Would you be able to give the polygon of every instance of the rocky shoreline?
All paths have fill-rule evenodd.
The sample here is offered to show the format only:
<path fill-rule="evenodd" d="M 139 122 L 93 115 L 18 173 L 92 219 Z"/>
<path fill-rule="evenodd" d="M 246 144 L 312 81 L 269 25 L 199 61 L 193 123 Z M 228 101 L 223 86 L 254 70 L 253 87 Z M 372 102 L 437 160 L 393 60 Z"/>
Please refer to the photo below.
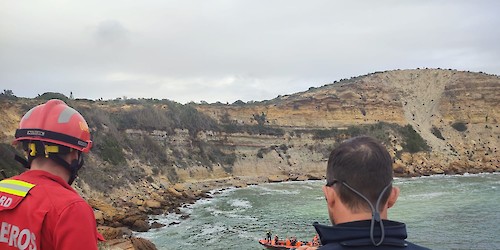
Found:
<path fill-rule="evenodd" d="M 112 203 L 96 199 L 89 199 L 88 202 L 94 208 L 99 232 L 104 236 L 107 241 L 102 249 L 126 249 L 147 250 L 158 249 L 149 240 L 138 238 L 133 236 L 133 231 L 138 232 L 145 232 L 152 229 L 168 226 L 154 221 L 150 224 L 150 216 L 171 213 L 180 214 L 181 219 L 189 218 L 189 214 L 183 214 L 180 208 L 190 204 L 194 204 L 197 200 L 205 198 L 211 198 L 211 193 L 215 190 L 221 190 L 232 187 L 239 188 L 266 183 L 275 183 L 289 181 L 321 180 L 325 179 L 325 175 L 315 174 L 310 174 L 306 175 L 275 175 L 256 177 L 235 177 L 185 183 L 180 183 L 167 187 L 162 187 L 151 183 L 153 188 L 147 199 L 136 196 L 129 199 L 124 198 L 116 199 Z M 477 171 L 452 172 L 444 173 L 431 171 L 417 175 L 400 174 L 395 171 L 395 177 L 412 177 L 425 176 L 437 174 L 449 174 L 482 173 Z M 486 171 L 487 174 L 499 171 Z"/>
<path fill-rule="evenodd" d="M 320 180 L 325 178 L 321 175 L 310 174 L 308 175 L 272 175 L 265 177 L 235 177 L 185 183 L 180 183 L 167 187 L 160 186 L 153 183 L 151 185 L 150 193 L 146 195 L 147 198 L 142 198 L 138 196 L 128 197 L 123 197 L 109 201 L 105 201 L 101 199 L 86 199 L 94 210 L 99 232 L 103 235 L 106 240 L 102 249 L 124 249 L 149 250 L 157 248 L 150 241 L 132 236 L 134 232 L 145 232 L 151 229 L 169 226 L 156 222 L 150 223 L 149 216 L 171 213 L 181 214 L 180 218 L 187 219 L 189 215 L 183 214 L 180 208 L 190 204 L 194 204 L 197 200 L 205 198 L 211 198 L 210 192 L 214 190 L 222 190 L 231 187 L 239 188 L 266 183 L 290 181 Z"/>

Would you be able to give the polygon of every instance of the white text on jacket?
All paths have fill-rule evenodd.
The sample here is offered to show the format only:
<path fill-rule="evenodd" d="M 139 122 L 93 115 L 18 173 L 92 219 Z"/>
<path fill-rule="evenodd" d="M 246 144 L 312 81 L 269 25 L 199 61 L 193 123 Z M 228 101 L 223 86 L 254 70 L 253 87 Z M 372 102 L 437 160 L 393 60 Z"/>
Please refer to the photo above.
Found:
<path fill-rule="evenodd" d="M 1 247 L 3 244 L 7 244 L 12 247 L 16 247 L 22 250 L 28 249 L 29 250 L 36 250 L 36 239 L 35 234 L 28 229 L 24 229 L 20 230 L 18 226 L 10 224 L 6 222 L 2 222 L 0 228 L 0 249 L 4 249 Z"/>

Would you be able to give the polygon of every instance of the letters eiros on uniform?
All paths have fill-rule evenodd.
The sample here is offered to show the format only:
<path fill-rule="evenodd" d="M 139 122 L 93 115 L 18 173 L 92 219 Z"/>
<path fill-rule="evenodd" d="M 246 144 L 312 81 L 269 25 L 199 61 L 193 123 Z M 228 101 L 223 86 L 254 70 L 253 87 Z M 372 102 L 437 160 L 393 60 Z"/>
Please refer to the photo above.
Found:
<path fill-rule="evenodd" d="M 36 250 L 36 239 L 35 234 L 28 229 L 24 229 L 20 230 L 18 226 L 10 224 L 6 222 L 2 222 L 0 229 L 0 243 L 7 243 L 9 246 L 24 250 L 26 249 L 31 250 Z"/>

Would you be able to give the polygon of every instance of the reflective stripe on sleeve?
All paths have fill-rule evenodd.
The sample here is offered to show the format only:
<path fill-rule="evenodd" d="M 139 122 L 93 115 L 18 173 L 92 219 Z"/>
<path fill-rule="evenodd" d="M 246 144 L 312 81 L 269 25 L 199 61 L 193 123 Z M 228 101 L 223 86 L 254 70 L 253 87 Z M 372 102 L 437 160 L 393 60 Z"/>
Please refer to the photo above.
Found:
<path fill-rule="evenodd" d="M 2 192 L 22 197 L 25 197 L 31 188 L 32 188 L 36 185 L 26 182 L 17 180 L 7 179 L 8 180 L 4 180 L 0 181 L 0 192 Z"/>

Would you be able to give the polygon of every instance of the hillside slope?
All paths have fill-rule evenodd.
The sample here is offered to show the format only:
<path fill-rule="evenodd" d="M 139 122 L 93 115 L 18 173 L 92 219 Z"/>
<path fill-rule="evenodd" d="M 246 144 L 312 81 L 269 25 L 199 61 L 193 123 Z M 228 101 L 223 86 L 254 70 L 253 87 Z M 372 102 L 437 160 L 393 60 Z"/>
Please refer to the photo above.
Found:
<path fill-rule="evenodd" d="M 500 77 L 487 74 L 435 69 L 417 69 L 380 72 L 342 80 L 306 91 L 259 102 L 231 104 L 182 105 L 168 100 L 141 99 L 100 101 L 84 100 L 65 100 L 86 117 L 93 135 L 94 147 L 87 160 L 76 186 L 83 196 L 111 200 L 111 205 L 134 201 L 135 206 L 143 207 L 147 199 L 161 199 L 156 193 L 173 187 L 175 183 L 183 183 L 194 190 L 211 188 L 222 183 L 239 186 L 257 182 L 290 179 L 321 178 L 324 173 L 329 152 L 343 139 L 362 134 L 369 134 L 382 140 L 395 159 L 394 169 L 398 176 L 413 176 L 444 173 L 487 172 L 499 171 L 500 113 Z M 16 150 L 10 144 L 20 118 L 30 108 L 53 96 L 49 94 L 33 99 L 0 97 L 0 169 L 6 169 L 9 176 L 21 170 L 11 158 Z M 198 182 L 207 183 L 200 186 Z"/>

